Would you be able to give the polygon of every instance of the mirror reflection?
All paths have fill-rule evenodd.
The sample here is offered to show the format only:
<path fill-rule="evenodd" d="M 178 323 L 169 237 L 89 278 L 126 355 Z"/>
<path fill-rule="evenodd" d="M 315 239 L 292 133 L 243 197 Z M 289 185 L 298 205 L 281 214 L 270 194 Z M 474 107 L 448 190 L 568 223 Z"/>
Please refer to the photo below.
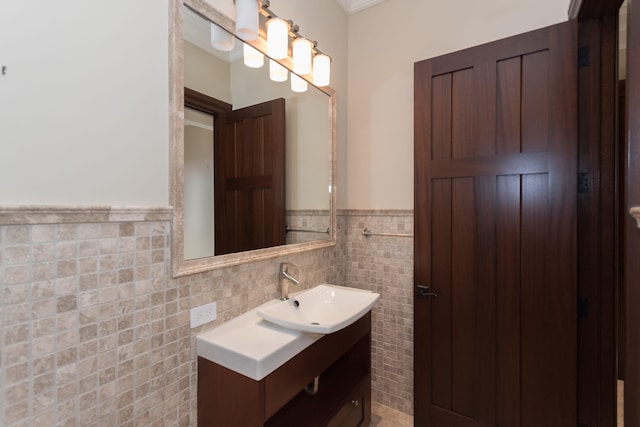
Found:
<path fill-rule="evenodd" d="M 232 51 L 222 51 L 212 47 L 212 32 L 224 31 L 185 6 L 184 11 L 184 74 L 185 100 L 184 125 L 184 260 L 190 260 L 296 243 L 330 239 L 331 175 L 331 100 L 326 93 L 308 84 L 305 92 L 296 92 L 296 76 L 285 69 L 276 68 L 267 57 L 261 58 L 254 49 L 235 38 Z M 279 82 L 270 78 L 270 71 L 282 73 Z M 262 63 L 258 69 L 244 64 L 251 58 L 254 53 L 254 67 Z"/>

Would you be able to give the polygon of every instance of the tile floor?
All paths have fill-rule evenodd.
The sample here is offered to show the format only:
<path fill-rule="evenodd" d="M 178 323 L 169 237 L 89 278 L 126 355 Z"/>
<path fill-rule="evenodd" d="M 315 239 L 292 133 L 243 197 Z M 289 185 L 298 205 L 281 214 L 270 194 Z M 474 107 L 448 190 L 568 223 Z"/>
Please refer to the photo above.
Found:
<path fill-rule="evenodd" d="M 618 417 L 617 426 L 620 427 L 624 427 L 624 381 L 618 380 L 617 385 L 617 419 Z"/>
<path fill-rule="evenodd" d="M 372 421 L 370 427 L 414 427 L 413 416 L 404 413 L 382 405 L 372 401 Z"/>

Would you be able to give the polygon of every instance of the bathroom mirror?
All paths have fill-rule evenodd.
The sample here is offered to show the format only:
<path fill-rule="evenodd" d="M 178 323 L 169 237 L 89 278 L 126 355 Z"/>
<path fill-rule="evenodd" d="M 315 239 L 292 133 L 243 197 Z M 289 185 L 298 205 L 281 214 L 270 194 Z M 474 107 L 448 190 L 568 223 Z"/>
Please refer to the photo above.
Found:
<path fill-rule="evenodd" d="M 233 21 L 202 0 L 173 0 L 171 4 L 172 24 L 170 65 L 172 124 L 172 184 L 171 193 L 174 216 L 172 227 L 172 265 L 174 277 L 186 275 L 245 262 L 273 257 L 335 244 L 335 193 L 332 186 L 335 181 L 335 94 L 330 87 L 318 88 L 309 83 L 307 92 L 300 93 L 291 91 L 291 72 L 286 82 L 272 82 L 269 77 L 269 58 L 265 56 L 263 67 L 248 68 L 243 61 L 243 42 L 236 38 L 233 51 L 223 52 L 211 47 L 211 29 L 233 31 Z M 282 168 L 282 187 L 279 202 L 272 202 L 274 192 L 270 190 L 253 192 L 244 204 L 250 215 L 241 217 L 233 227 L 221 221 L 228 209 L 220 213 L 221 179 L 218 172 L 229 167 L 228 155 L 213 149 L 220 143 L 223 126 L 230 119 L 221 119 L 268 103 L 282 104 L 283 114 Z M 271 239 L 257 239 L 259 243 L 249 243 L 251 250 L 235 247 L 225 248 L 223 234 L 238 228 L 248 236 L 261 233 L 276 236 Z M 239 163 L 256 163 L 255 157 L 264 151 L 270 162 L 276 149 L 253 145 L 248 159 Z M 279 178 L 272 170 L 265 173 L 277 188 Z M 251 42 L 251 46 L 264 53 L 264 42 Z M 256 212 L 268 205 L 273 211 L 264 215 Z M 290 69 L 292 65 L 286 60 L 279 63 Z M 231 236 L 230 240 L 247 240 L 241 236 Z M 264 179 L 253 177 L 261 182 L 257 187 L 262 187 Z M 234 177 L 235 183 L 247 179 Z"/>

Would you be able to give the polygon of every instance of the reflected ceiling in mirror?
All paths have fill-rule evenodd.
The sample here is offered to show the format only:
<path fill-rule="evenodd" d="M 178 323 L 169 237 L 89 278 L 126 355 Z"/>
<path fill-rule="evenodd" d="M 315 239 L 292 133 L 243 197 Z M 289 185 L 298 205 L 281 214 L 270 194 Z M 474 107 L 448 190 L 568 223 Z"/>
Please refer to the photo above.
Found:
<path fill-rule="evenodd" d="M 290 80 L 294 74 L 287 71 L 287 82 L 274 82 L 269 78 L 270 60 L 267 56 L 261 68 L 247 67 L 244 62 L 244 43 L 235 38 L 233 50 L 224 53 L 211 45 L 211 30 L 233 29 L 233 23 L 206 3 L 191 0 L 183 1 L 175 0 L 173 22 L 181 26 L 182 34 L 173 34 L 172 58 L 183 58 L 182 67 L 174 66 L 172 87 L 174 115 L 174 129 L 172 202 L 175 210 L 173 229 L 172 255 L 174 277 L 259 259 L 335 244 L 335 195 L 332 190 L 335 174 L 335 93 L 328 87 L 320 89 L 309 83 L 307 92 L 292 92 Z M 243 169 L 242 164 L 256 163 L 255 157 L 265 156 L 269 159 L 276 150 L 262 144 L 244 146 L 249 158 L 227 159 L 227 154 L 220 154 L 213 147 L 225 138 L 220 134 L 241 133 L 242 127 L 227 132 L 221 123 L 229 121 L 231 115 L 276 100 L 284 100 L 284 130 L 282 164 L 282 207 L 264 215 L 257 214 L 256 200 L 271 200 L 271 191 L 262 191 L 245 197 L 244 212 L 228 214 L 229 208 L 220 209 L 224 204 L 219 182 L 229 182 L 229 176 L 220 179 L 215 171 L 226 169 Z M 184 93 L 179 93 L 180 86 L 229 106 L 233 113 L 216 116 L 195 105 L 184 106 Z M 223 239 L 247 240 L 238 233 L 224 233 L 232 229 L 239 229 L 252 237 L 262 233 L 279 235 L 271 240 L 226 248 Z M 261 182 L 278 174 L 266 169 Z M 230 177 L 235 182 L 246 181 L 245 177 Z M 251 43 L 255 47 L 264 50 L 259 40 Z M 267 124 L 259 133 L 265 133 L 272 126 Z M 248 171 L 257 180 L 257 172 Z M 227 194 L 226 198 L 238 198 Z"/>

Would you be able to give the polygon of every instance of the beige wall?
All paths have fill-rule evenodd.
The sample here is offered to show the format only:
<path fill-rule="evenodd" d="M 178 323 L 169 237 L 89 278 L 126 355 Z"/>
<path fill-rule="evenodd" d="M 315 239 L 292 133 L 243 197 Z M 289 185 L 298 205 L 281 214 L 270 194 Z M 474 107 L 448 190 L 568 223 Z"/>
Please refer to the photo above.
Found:
<path fill-rule="evenodd" d="M 350 209 L 413 208 L 413 66 L 414 62 L 567 20 L 568 0 L 498 0 L 451 2 L 441 2 L 417 0 L 388 0 L 380 4 L 350 16 L 348 24 L 349 33 L 348 78 L 348 137 L 347 156 L 340 159 L 347 167 L 346 185 L 340 198 Z"/>
<path fill-rule="evenodd" d="M 62 0 L 53 2 L 2 2 L 0 9 L 0 51 L 7 74 L 0 76 L 0 204 L 49 204 L 72 205 L 163 206 L 168 205 L 168 53 L 167 44 L 168 0 L 89 2 L 82 0 Z"/>
<path fill-rule="evenodd" d="M 228 103 L 232 104 L 231 87 L 231 74 L 230 67 L 228 63 L 208 53 L 188 42 L 184 42 L 184 86 Z"/>
<path fill-rule="evenodd" d="M 213 117 L 195 110 L 185 109 L 184 150 L 184 255 L 185 259 L 193 259 L 214 256 L 215 252 L 214 193 L 214 148 L 212 143 L 213 139 Z"/>

